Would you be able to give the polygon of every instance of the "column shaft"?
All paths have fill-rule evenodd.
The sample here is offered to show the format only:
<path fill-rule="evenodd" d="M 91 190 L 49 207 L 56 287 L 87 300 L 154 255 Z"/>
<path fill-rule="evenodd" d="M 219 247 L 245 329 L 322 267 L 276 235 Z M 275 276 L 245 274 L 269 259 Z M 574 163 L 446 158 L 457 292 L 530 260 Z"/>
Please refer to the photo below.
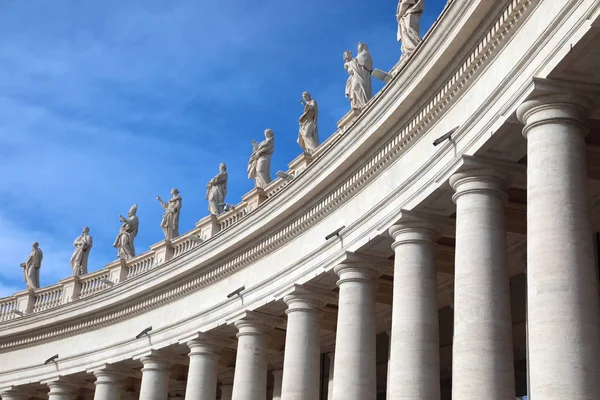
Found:
<path fill-rule="evenodd" d="M 335 373 L 333 395 L 333 400 L 376 400 L 376 350 L 375 287 L 376 279 L 379 274 L 375 269 L 366 264 L 356 264 L 352 263 L 339 265 L 334 269 L 340 278 L 338 282 L 339 292 L 338 321 L 337 325 L 335 355 Z"/>
<path fill-rule="evenodd" d="M 334 375 L 335 365 L 334 361 L 335 357 L 335 352 L 331 352 L 327 354 L 327 355 L 329 359 L 329 364 L 328 385 L 328 391 L 327 400 L 331 400 L 333 399 Z"/>
<path fill-rule="evenodd" d="M 456 229 L 454 327 L 452 381 L 452 398 L 464 400 L 478 400 L 482 399 L 515 400 L 515 391 L 509 283 L 507 264 L 504 204 L 507 198 L 505 191 L 507 186 L 506 177 L 491 170 L 472 170 L 453 175 L 450 182 L 456 192 L 453 198 L 457 206 Z"/>
<path fill-rule="evenodd" d="M 47 384 L 50 390 L 48 394 L 48 400 L 75 400 L 76 388 L 69 384 L 62 381 L 54 381 L 52 382 L 48 382 Z"/>
<path fill-rule="evenodd" d="M 282 386 L 283 372 L 282 368 L 277 370 L 273 370 L 272 372 L 274 377 L 273 394 L 273 399 L 271 400 L 281 400 L 282 398 Z"/>
<path fill-rule="evenodd" d="M 395 251 L 392 323 L 387 386 L 388 400 L 440 400 L 439 329 L 437 302 L 437 286 L 435 260 L 435 240 L 438 234 L 425 223 L 404 223 L 390 228 L 390 233 L 395 240 L 393 247 Z"/>
<path fill-rule="evenodd" d="M 325 305 L 311 295 L 303 294 L 292 294 L 284 297 L 284 301 L 288 306 L 286 313 L 288 317 L 286 333 L 286 338 L 282 384 L 282 400 L 319 400 L 320 368 L 320 327 L 321 313 L 319 309 Z"/>
<path fill-rule="evenodd" d="M 152 355 L 141 358 L 141 362 L 143 363 L 142 374 L 142 379 L 139 400 L 166 400 L 168 396 L 169 382 L 169 363 L 159 356 Z"/>
<path fill-rule="evenodd" d="M 594 103 L 582 97 L 558 94 L 539 97 L 524 103 L 518 110 L 518 118 L 525 123 L 524 135 L 527 139 L 527 265 L 530 394 L 533 399 L 551 400 L 568 398 L 587 400 L 600 399 L 600 356 L 598 291 L 589 209 L 585 136 L 588 129 L 586 124 L 587 114 Z"/>
<path fill-rule="evenodd" d="M 95 385 L 94 400 L 119 400 L 121 395 L 121 386 L 122 376 L 117 372 L 110 369 L 104 369 L 93 372 L 96 377 Z"/>
<path fill-rule="evenodd" d="M 267 336 L 265 332 L 266 326 L 259 321 L 246 320 L 244 319 L 235 322 L 238 332 L 238 343 L 233 387 L 232 400 L 264 400 L 266 396 L 267 372 Z"/>
<path fill-rule="evenodd" d="M 185 396 L 185 400 L 199 400 L 212 399 L 216 398 L 217 386 L 217 365 L 219 357 L 217 353 L 218 351 L 215 346 L 205 340 L 197 339 L 189 342 L 187 346 L 191 349 L 189 355 L 190 361 Z"/>

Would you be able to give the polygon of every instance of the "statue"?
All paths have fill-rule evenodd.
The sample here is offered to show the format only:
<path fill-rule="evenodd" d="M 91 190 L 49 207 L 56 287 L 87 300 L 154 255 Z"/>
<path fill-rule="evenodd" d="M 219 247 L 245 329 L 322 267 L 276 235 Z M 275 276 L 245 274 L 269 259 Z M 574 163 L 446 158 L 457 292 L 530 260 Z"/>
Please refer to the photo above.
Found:
<path fill-rule="evenodd" d="M 249 161 L 247 170 L 249 179 L 255 179 L 255 187 L 262 189 L 271 182 L 270 165 L 271 157 L 274 151 L 274 132 L 270 129 L 266 129 L 264 132 L 266 139 L 259 144 L 255 141 L 252 141 L 253 148 L 253 152 Z"/>
<path fill-rule="evenodd" d="M 43 254 L 39 246 L 38 242 L 34 242 L 32 246 L 32 251 L 28 258 L 26 262 L 19 265 L 24 269 L 24 279 L 28 290 L 32 290 L 37 289 L 40 287 L 39 277 Z"/>
<path fill-rule="evenodd" d="M 88 273 L 87 264 L 88 266 L 88 259 L 93 243 L 92 237 L 89 234 L 89 228 L 84 226 L 82 233 L 79 237 L 75 239 L 74 244 L 75 249 L 70 260 L 72 271 L 73 276 L 77 276 L 84 275 Z"/>
<path fill-rule="evenodd" d="M 136 215 L 137 208 L 137 204 L 134 204 L 129 211 L 128 218 L 125 218 L 121 215 L 119 216 L 120 220 L 123 224 L 120 229 L 113 246 L 118 249 L 118 257 L 122 260 L 126 260 L 135 257 L 135 253 L 134 240 L 138 233 L 139 221 Z"/>
<path fill-rule="evenodd" d="M 366 106 L 372 95 L 370 71 L 368 70 L 370 58 L 368 51 L 365 44 L 359 44 L 359 48 L 362 48 L 362 56 L 364 64 L 362 66 L 357 58 L 353 58 L 351 51 L 347 50 L 344 54 L 344 67 L 348 72 L 349 76 L 346 85 L 345 95 L 349 99 L 353 110 L 360 110 Z M 372 61 L 370 66 L 372 69 Z"/>
<path fill-rule="evenodd" d="M 311 94 L 305 91 L 302 95 L 303 99 L 299 101 L 304 107 L 304 112 L 299 119 L 300 130 L 299 128 L 298 144 L 306 154 L 311 155 L 319 145 L 318 128 L 318 106 L 316 101 L 312 99 Z"/>
<path fill-rule="evenodd" d="M 178 225 L 179 227 L 179 217 L 182 204 L 182 199 L 179 195 L 179 190 L 175 188 L 171 190 L 172 199 L 171 197 L 166 204 L 158 195 L 157 199 L 165 211 L 161 222 L 161 226 L 166 240 L 170 240 L 179 236 Z"/>
<path fill-rule="evenodd" d="M 404 59 L 410 55 L 421 41 L 420 34 L 420 21 L 424 8 L 424 0 L 399 0 L 396 17 L 398 23 L 397 40 L 402 44 L 402 54 L 401 59 Z"/>
<path fill-rule="evenodd" d="M 220 173 L 213 178 L 212 178 L 207 185 L 206 199 L 208 200 L 209 208 L 208 206 L 209 212 L 213 215 L 218 215 L 224 212 L 226 193 L 227 195 L 227 182 L 228 176 L 225 163 L 221 163 L 219 167 Z"/>
<path fill-rule="evenodd" d="M 371 99 L 373 95 L 372 92 L 372 86 L 371 75 L 374 69 L 373 64 L 372 58 L 368 47 L 366 43 L 360 42 L 358 44 L 358 54 L 356 58 L 358 63 L 360 66 L 360 72 L 361 76 L 365 83 L 365 93 L 367 94 L 367 98 Z"/>

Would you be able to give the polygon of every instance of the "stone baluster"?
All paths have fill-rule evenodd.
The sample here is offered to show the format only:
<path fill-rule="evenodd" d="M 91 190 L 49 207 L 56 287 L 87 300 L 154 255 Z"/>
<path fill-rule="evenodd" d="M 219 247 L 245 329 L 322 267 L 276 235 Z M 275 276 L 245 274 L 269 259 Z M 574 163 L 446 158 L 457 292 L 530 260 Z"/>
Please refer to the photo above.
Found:
<path fill-rule="evenodd" d="M 552 400 L 570 398 L 581 400 L 600 399 L 600 339 L 598 291 L 589 206 L 585 138 L 588 131 L 587 118 L 594 105 L 591 99 L 571 94 L 549 94 L 526 101 L 519 108 L 516 115 L 525 125 L 523 134 L 527 140 L 527 275 L 530 396 L 534 399 Z"/>

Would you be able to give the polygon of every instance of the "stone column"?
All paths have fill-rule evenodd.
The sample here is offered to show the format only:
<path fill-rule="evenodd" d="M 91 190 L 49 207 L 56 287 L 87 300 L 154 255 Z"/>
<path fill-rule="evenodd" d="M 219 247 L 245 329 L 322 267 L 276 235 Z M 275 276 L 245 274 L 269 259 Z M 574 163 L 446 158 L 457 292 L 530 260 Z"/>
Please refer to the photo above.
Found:
<path fill-rule="evenodd" d="M 526 124 L 523 133 L 527 140 L 527 263 L 530 395 L 534 399 L 552 400 L 568 398 L 587 400 L 600 399 L 600 339 L 598 293 L 591 230 L 586 162 L 586 147 L 584 139 L 588 131 L 586 122 L 588 113 L 594 106 L 591 100 L 573 95 L 555 94 L 531 99 L 520 106 L 517 113 L 520 120 Z"/>
<path fill-rule="evenodd" d="M 504 207 L 506 200 L 507 177 L 493 170 L 474 169 L 452 175 L 449 182 L 455 191 L 453 198 L 456 204 L 455 290 L 452 382 L 452 398 L 463 400 L 493 399 L 498 400 L 512 400 L 516 398 L 515 389 L 509 283 L 507 267 L 507 256 Z"/>
<path fill-rule="evenodd" d="M 287 323 L 281 396 L 282 400 L 319 400 L 320 390 L 320 341 L 321 309 L 325 304 L 316 297 L 309 293 L 303 293 L 301 289 L 295 293 L 284 297 L 284 301 L 288 307 L 286 311 L 288 318 Z"/>
<path fill-rule="evenodd" d="M 283 370 L 281 369 L 276 369 L 272 371 L 274 378 L 273 392 L 273 396 L 272 400 L 281 400 L 282 398 L 282 388 Z"/>
<path fill-rule="evenodd" d="M 122 374 L 110 368 L 104 368 L 93 372 L 96 378 L 95 385 L 94 400 L 119 400 L 121 395 Z"/>
<path fill-rule="evenodd" d="M 375 267 L 367 263 L 351 262 L 338 265 L 333 269 L 339 277 L 338 283 L 339 291 L 338 321 L 337 325 L 335 355 L 335 374 L 333 394 L 333 400 L 376 400 L 376 332 L 375 309 L 375 292 L 376 280 L 380 273 Z"/>
<path fill-rule="evenodd" d="M 215 399 L 217 390 L 217 364 L 219 359 L 218 348 L 212 344 L 209 340 L 203 339 L 194 339 L 187 343 L 190 350 L 189 357 L 190 360 L 185 395 L 185 400 L 194 400 Z"/>
<path fill-rule="evenodd" d="M 424 222 L 405 222 L 394 226 L 389 231 L 394 240 L 392 247 L 395 252 L 392 321 L 387 386 L 388 400 L 440 400 L 439 328 L 437 301 L 437 287 L 435 257 L 435 241 L 439 236 L 432 226 Z"/>
<path fill-rule="evenodd" d="M 169 387 L 169 373 L 170 363 L 160 356 L 155 354 L 151 354 L 140 359 L 143 364 L 142 373 L 142 379 L 139 400 L 167 400 Z"/>
<path fill-rule="evenodd" d="M 233 382 L 234 370 L 226 370 L 228 371 L 221 372 L 219 376 L 219 380 L 221 381 L 220 392 L 221 395 L 220 400 L 232 400 Z"/>
<path fill-rule="evenodd" d="M 8 390 L 0 392 L 0 399 L 5 400 L 28 400 L 30 397 L 27 395 L 21 393 L 20 391 L 11 389 L 12 390 Z"/>
<path fill-rule="evenodd" d="M 251 319 L 242 319 L 235 322 L 235 326 L 238 330 L 238 341 L 233 389 L 232 400 L 265 400 L 266 396 L 267 374 L 267 336 L 265 332 L 267 328 L 263 322 Z"/>
<path fill-rule="evenodd" d="M 334 373 L 335 365 L 334 361 L 335 357 L 335 352 L 330 352 L 326 354 L 329 359 L 329 364 L 328 385 L 328 393 L 327 400 L 329 400 L 333 399 L 333 391 Z"/>
<path fill-rule="evenodd" d="M 77 388 L 70 384 L 60 380 L 55 381 L 47 382 L 47 386 L 48 386 L 50 390 L 48 394 L 48 400 L 74 400 L 77 392 Z"/>

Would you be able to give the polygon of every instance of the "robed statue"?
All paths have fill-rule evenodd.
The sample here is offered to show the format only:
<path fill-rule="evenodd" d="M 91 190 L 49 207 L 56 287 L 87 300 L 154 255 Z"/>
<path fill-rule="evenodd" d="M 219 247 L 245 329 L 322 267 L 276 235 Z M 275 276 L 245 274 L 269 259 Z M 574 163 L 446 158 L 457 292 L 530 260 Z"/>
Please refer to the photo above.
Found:
<path fill-rule="evenodd" d="M 373 63 L 367 46 L 363 43 L 359 43 L 359 57 L 353 58 L 352 52 L 348 50 L 344 53 L 344 67 L 347 71 L 349 75 L 346 85 L 345 94 L 350 101 L 352 110 L 360 110 L 365 107 L 372 96 L 371 73 L 373 70 Z"/>
<path fill-rule="evenodd" d="M 164 234 L 166 240 L 170 240 L 179 236 L 179 230 L 178 232 L 180 211 L 182 206 L 182 199 L 179 195 L 179 190 L 175 188 L 171 190 L 172 197 L 166 203 L 157 195 L 157 199 L 165 211 L 161 223 L 161 228 Z"/>
<path fill-rule="evenodd" d="M 88 227 L 84 227 L 80 236 L 75 239 L 74 244 L 75 249 L 70 260 L 72 271 L 73 276 L 78 276 L 83 275 L 88 273 L 88 260 L 89 254 L 93 245 L 93 241 L 91 236 L 89 235 L 89 231 L 90 231 Z"/>
<path fill-rule="evenodd" d="M 208 182 L 207 187 L 206 199 L 208 200 L 208 206 L 209 212 L 213 215 L 219 215 L 224 211 L 226 194 L 227 194 L 227 183 L 228 177 L 226 165 L 225 163 L 221 163 L 219 167 L 220 172 Z"/>
<path fill-rule="evenodd" d="M 34 242 L 32 246 L 32 251 L 26 261 L 20 265 L 24 270 L 24 280 L 26 284 L 28 290 L 32 290 L 40 288 L 40 280 L 39 282 L 41 264 L 42 262 L 43 254 L 39 246 L 38 242 Z"/>
<path fill-rule="evenodd" d="M 249 161 L 247 170 L 249 179 L 254 179 L 255 187 L 261 189 L 268 185 L 271 181 L 270 166 L 271 157 L 274 151 L 274 132 L 270 129 L 266 129 L 264 133 L 265 135 L 265 140 L 260 143 L 252 140 L 253 152 Z"/>
<path fill-rule="evenodd" d="M 313 153 L 319 145 L 318 126 L 318 106 L 316 101 L 311 96 L 309 92 L 304 92 L 302 95 L 303 100 L 299 100 L 304 107 L 304 111 L 299 120 L 299 128 L 298 143 L 304 152 L 309 155 Z"/>
<path fill-rule="evenodd" d="M 424 0 L 399 0 L 397 8 L 396 17 L 398 24 L 397 39 L 401 44 L 402 55 L 400 59 L 404 59 L 410 55 L 421 41 L 420 32 L 420 20 L 424 10 Z"/>
<path fill-rule="evenodd" d="M 129 211 L 127 219 L 121 215 L 119 217 L 122 224 L 119 232 L 113 245 L 118 251 L 118 257 L 122 260 L 126 260 L 135 257 L 135 251 L 134 240 L 137 235 L 139 226 L 139 221 L 136 215 L 137 209 L 137 204 L 134 204 Z"/>

